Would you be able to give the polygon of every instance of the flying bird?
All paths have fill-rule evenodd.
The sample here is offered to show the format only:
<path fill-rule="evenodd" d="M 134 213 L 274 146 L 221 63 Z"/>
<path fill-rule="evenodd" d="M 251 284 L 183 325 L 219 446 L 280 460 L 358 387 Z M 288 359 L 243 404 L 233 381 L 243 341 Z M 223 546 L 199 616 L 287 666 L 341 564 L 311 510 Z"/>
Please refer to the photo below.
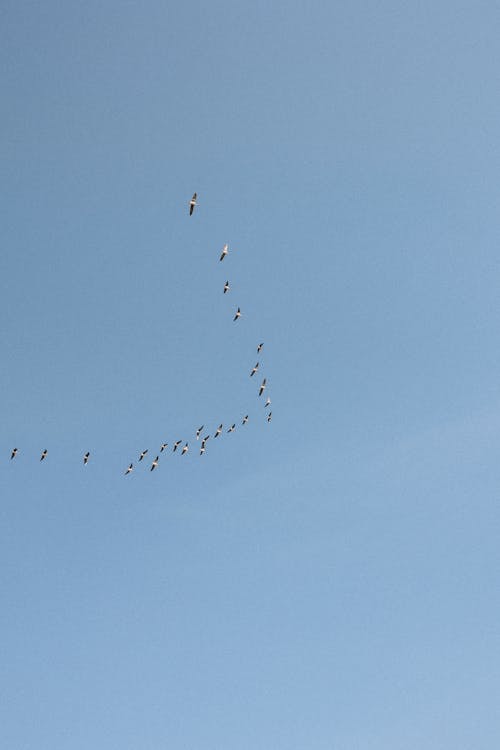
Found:
<path fill-rule="evenodd" d="M 210 437 L 210 435 L 205 436 L 202 440 L 202 443 L 206 443 L 206 441 L 208 441 Z"/>
<path fill-rule="evenodd" d="M 237 310 L 237 311 L 233 319 L 233 322 L 237 320 L 237 319 L 241 317 L 241 312 L 239 306 Z"/>
<path fill-rule="evenodd" d="M 249 419 L 248 415 L 245 415 L 242 422 L 242 425 L 245 425 L 248 421 L 248 417 Z"/>
<path fill-rule="evenodd" d="M 201 427 L 200 426 L 196 432 L 196 439 L 199 440 L 199 437 L 204 426 L 203 424 Z"/>
<path fill-rule="evenodd" d="M 259 366 L 259 362 L 257 362 L 253 368 L 250 374 L 251 378 L 258 370 Z"/>
<path fill-rule="evenodd" d="M 188 447 L 188 443 L 187 443 L 183 446 L 182 450 L 181 455 L 184 455 L 187 451 L 188 453 L 189 448 Z"/>
<path fill-rule="evenodd" d="M 267 414 L 267 421 L 268 423 L 271 422 L 272 412 L 269 412 L 268 416 Z"/>
<path fill-rule="evenodd" d="M 194 209 L 197 204 L 197 193 L 195 192 L 192 197 L 189 203 L 189 215 L 191 216 L 193 213 Z"/>
<path fill-rule="evenodd" d="M 257 353 L 260 353 L 261 349 L 262 350 L 264 343 L 263 341 L 262 343 L 258 344 L 257 349 Z"/>
<path fill-rule="evenodd" d="M 271 399 L 268 397 L 264 405 L 264 408 L 267 408 L 271 403 Z"/>
<path fill-rule="evenodd" d="M 173 451 L 174 453 L 181 444 L 183 440 L 179 440 L 175 442 L 173 447 Z"/>
<path fill-rule="evenodd" d="M 160 452 L 163 452 L 166 447 L 168 447 L 168 443 L 163 443 L 160 448 Z"/>
<path fill-rule="evenodd" d="M 224 261 L 223 260 L 228 253 L 228 244 L 226 243 L 223 248 L 222 251 L 220 258 L 220 261 Z"/>
<path fill-rule="evenodd" d="M 132 472 L 133 470 L 133 463 L 130 463 L 129 467 L 128 467 L 124 473 L 126 475 Z"/>
<path fill-rule="evenodd" d="M 83 457 L 83 461 L 84 465 L 88 465 L 87 464 L 89 460 L 90 452 L 86 452 Z"/>
<path fill-rule="evenodd" d="M 226 431 L 229 433 L 233 431 L 234 431 L 236 425 L 234 424 Z"/>
<path fill-rule="evenodd" d="M 225 295 L 228 292 L 230 288 L 229 281 L 227 280 L 224 285 L 223 292 Z"/>
<path fill-rule="evenodd" d="M 221 433 L 223 428 L 223 424 L 221 423 L 217 429 L 214 435 L 214 438 L 218 437 Z"/>
<path fill-rule="evenodd" d="M 159 456 L 156 456 L 156 457 L 152 463 L 150 470 L 151 471 L 153 471 L 158 465 L 159 460 Z"/>
<path fill-rule="evenodd" d="M 44 450 L 41 455 L 40 460 L 41 461 L 42 461 L 46 458 L 48 451 L 49 450 L 45 449 Z"/>
<path fill-rule="evenodd" d="M 15 447 L 12 451 L 11 456 L 11 460 L 17 455 L 18 449 L 16 448 Z"/>
<path fill-rule="evenodd" d="M 142 461 L 145 456 L 148 452 L 148 449 L 146 449 L 141 452 L 141 453 L 138 460 L 139 462 Z"/>
<path fill-rule="evenodd" d="M 259 397 L 261 396 L 264 391 L 266 387 L 266 378 L 264 378 L 261 385 L 259 389 Z"/>
<path fill-rule="evenodd" d="M 203 455 L 205 452 L 205 445 L 203 441 L 200 448 L 200 455 Z"/>

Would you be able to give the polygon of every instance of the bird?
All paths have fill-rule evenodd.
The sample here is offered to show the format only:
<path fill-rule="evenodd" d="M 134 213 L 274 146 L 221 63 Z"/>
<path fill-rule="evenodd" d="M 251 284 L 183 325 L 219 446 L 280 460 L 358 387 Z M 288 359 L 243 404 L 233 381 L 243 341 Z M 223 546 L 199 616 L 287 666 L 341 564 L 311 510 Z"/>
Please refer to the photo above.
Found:
<path fill-rule="evenodd" d="M 223 260 L 228 253 L 228 244 L 226 243 L 223 248 L 222 251 L 220 258 L 220 261 L 224 261 Z"/>
<path fill-rule="evenodd" d="M 242 422 L 242 425 L 245 425 L 248 421 L 248 417 L 249 419 L 248 415 L 245 415 Z"/>
<path fill-rule="evenodd" d="M 241 317 L 241 312 L 239 306 L 237 310 L 237 311 L 233 319 L 233 322 L 237 320 L 237 319 Z"/>
<path fill-rule="evenodd" d="M 179 440 L 175 442 L 173 447 L 173 451 L 174 453 L 181 444 L 183 440 Z"/>
<path fill-rule="evenodd" d="M 202 444 L 200 448 L 200 455 L 203 455 L 205 452 L 205 446 Z"/>
<path fill-rule="evenodd" d="M 45 449 L 44 450 L 41 455 L 40 460 L 41 461 L 42 461 L 46 458 L 48 451 L 49 450 Z"/>
<path fill-rule="evenodd" d="M 166 447 L 168 447 L 168 443 L 163 443 L 160 448 L 160 452 L 163 452 Z"/>
<path fill-rule="evenodd" d="M 188 453 L 189 448 L 188 447 L 188 443 L 187 443 L 183 446 L 182 450 L 181 455 L 184 455 L 187 451 Z"/>
<path fill-rule="evenodd" d="M 265 405 L 264 403 L 264 408 L 267 408 L 271 403 L 271 399 L 268 397 L 266 400 Z"/>
<path fill-rule="evenodd" d="M 16 448 L 15 447 L 12 451 L 11 456 L 11 460 L 17 455 L 18 449 Z"/>
<path fill-rule="evenodd" d="M 200 426 L 196 432 L 196 439 L 199 440 L 199 437 L 204 426 L 203 424 L 201 427 Z"/>
<path fill-rule="evenodd" d="M 227 279 L 224 285 L 223 292 L 225 294 L 229 291 L 230 287 L 229 282 Z"/>
<path fill-rule="evenodd" d="M 126 475 L 132 472 L 133 470 L 133 463 L 130 463 L 129 467 L 128 467 L 124 473 Z"/>
<path fill-rule="evenodd" d="M 250 374 L 251 378 L 258 370 L 259 366 L 259 362 L 257 362 L 253 368 Z"/>
<path fill-rule="evenodd" d="M 266 378 L 264 378 L 261 385 L 259 389 L 259 397 L 261 396 L 264 391 L 266 387 Z"/>
<path fill-rule="evenodd" d="M 226 431 L 229 433 L 233 431 L 234 431 L 236 425 L 234 424 Z"/>
<path fill-rule="evenodd" d="M 271 422 L 272 412 L 268 412 L 270 413 L 267 416 L 267 422 Z"/>
<path fill-rule="evenodd" d="M 193 213 L 194 209 L 197 204 L 197 193 L 195 192 L 192 197 L 189 203 L 189 215 L 191 216 Z"/>
<path fill-rule="evenodd" d="M 257 353 L 260 353 L 261 349 L 262 350 L 264 343 L 263 341 L 262 343 L 258 344 L 257 349 Z"/>
<path fill-rule="evenodd" d="M 156 457 L 152 463 L 150 470 L 151 471 L 153 471 L 158 465 L 159 460 L 159 456 L 156 456 Z"/>
<path fill-rule="evenodd" d="M 138 460 L 139 462 L 142 461 L 145 456 L 148 452 L 148 449 L 146 449 L 141 452 L 141 453 Z"/>
<path fill-rule="evenodd" d="M 89 460 L 90 452 L 86 452 L 83 457 L 83 461 L 84 465 L 88 465 L 87 464 Z"/>
<path fill-rule="evenodd" d="M 202 443 L 206 443 L 206 441 L 208 441 L 210 437 L 210 435 L 206 435 L 202 440 Z"/>
<path fill-rule="evenodd" d="M 218 437 L 221 433 L 223 428 L 223 424 L 221 423 L 217 429 L 214 435 L 214 438 Z"/>
<path fill-rule="evenodd" d="M 205 450 L 206 444 L 206 442 L 209 438 L 209 436 L 205 437 L 207 438 L 202 439 L 201 446 L 202 449 Z"/>

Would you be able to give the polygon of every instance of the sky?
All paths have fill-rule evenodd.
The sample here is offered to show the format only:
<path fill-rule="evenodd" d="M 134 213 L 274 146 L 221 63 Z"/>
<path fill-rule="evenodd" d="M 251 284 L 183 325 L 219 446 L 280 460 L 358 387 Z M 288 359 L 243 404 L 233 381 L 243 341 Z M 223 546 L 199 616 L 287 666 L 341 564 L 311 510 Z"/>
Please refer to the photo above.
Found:
<path fill-rule="evenodd" d="M 499 12 L 496 2 L 226 2 L 6 2 L 0 16 L 2 87 L 1 147 L 0 590 L 0 745 L 11 750 L 192 750 L 489 750 L 500 742 L 500 546 L 500 327 L 498 238 L 500 101 Z M 213 436 L 218 423 L 238 425 L 198 454 L 197 426 Z M 264 376 L 272 403 L 271 423 L 256 389 Z M 170 443 L 154 473 L 148 470 L 163 441 Z M 190 442 L 187 456 L 171 453 L 176 439 Z M 187 203 L 196 190 L 199 204 L 190 218 Z M 218 258 L 225 242 L 231 250 L 222 265 Z"/>

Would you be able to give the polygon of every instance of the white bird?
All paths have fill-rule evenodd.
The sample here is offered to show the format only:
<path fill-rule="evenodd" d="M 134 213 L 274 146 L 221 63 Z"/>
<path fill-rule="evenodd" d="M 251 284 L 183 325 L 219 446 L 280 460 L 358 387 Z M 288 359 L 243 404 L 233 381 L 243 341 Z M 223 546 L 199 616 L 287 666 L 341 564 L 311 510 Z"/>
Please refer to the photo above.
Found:
<path fill-rule="evenodd" d="M 233 431 L 234 431 L 236 425 L 234 424 L 226 431 L 229 433 Z"/>
<path fill-rule="evenodd" d="M 203 424 L 201 427 L 200 426 L 196 432 L 196 440 L 199 440 L 199 437 L 204 426 Z"/>
<path fill-rule="evenodd" d="M 257 362 L 255 366 L 252 369 L 251 374 L 250 372 L 250 377 L 252 377 L 258 370 L 259 366 L 259 362 Z"/>
<path fill-rule="evenodd" d="M 262 350 L 264 343 L 263 341 L 262 343 L 258 344 L 257 349 L 257 353 L 260 353 L 261 349 Z"/>
<path fill-rule="evenodd" d="M 126 475 L 132 472 L 133 470 L 133 463 L 130 463 L 129 467 L 126 470 L 124 474 Z"/>
<path fill-rule="evenodd" d="M 218 437 L 221 433 L 223 428 L 223 424 L 221 423 L 217 429 L 214 435 L 214 438 Z"/>
<path fill-rule="evenodd" d="M 229 281 L 227 280 L 224 285 L 223 292 L 225 295 L 228 292 L 230 288 Z"/>
<path fill-rule="evenodd" d="M 182 450 L 181 455 L 184 455 L 187 451 L 188 453 L 188 443 L 187 443 L 183 446 Z"/>
<path fill-rule="evenodd" d="M 224 261 L 223 260 L 228 253 L 228 244 L 226 243 L 223 248 L 222 251 L 220 258 L 220 261 Z"/>
<path fill-rule="evenodd" d="M 268 397 L 264 405 L 264 408 L 267 408 L 271 403 L 271 399 Z"/>
<path fill-rule="evenodd" d="M 248 421 L 248 417 L 249 419 L 248 415 L 245 415 L 242 422 L 242 425 L 245 425 Z"/>
<path fill-rule="evenodd" d="M 152 463 L 150 471 L 153 471 L 158 465 L 159 460 L 159 456 L 156 456 L 156 457 Z"/>
<path fill-rule="evenodd" d="M 267 416 L 267 422 L 271 422 L 272 412 L 268 412 L 270 413 Z"/>
<path fill-rule="evenodd" d="M 175 442 L 173 447 L 173 451 L 174 453 L 181 444 L 183 440 L 179 440 Z"/>
<path fill-rule="evenodd" d="M 160 448 L 160 452 L 163 452 L 166 447 L 168 447 L 168 443 L 163 443 Z"/>
<path fill-rule="evenodd" d="M 86 452 L 84 455 L 83 460 L 84 465 L 86 465 L 87 464 L 89 460 L 90 452 Z"/>
<path fill-rule="evenodd" d="M 266 378 L 264 378 L 261 385 L 259 389 L 259 397 L 261 396 L 264 391 L 266 387 Z"/>
<path fill-rule="evenodd" d="M 139 462 L 142 461 L 145 456 L 148 452 L 148 449 L 146 449 L 141 452 L 141 453 L 138 460 Z"/>
<path fill-rule="evenodd" d="M 237 319 L 241 317 L 241 312 L 239 307 L 238 306 L 237 311 L 233 320 L 233 322 L 237 320 Z"/>
<path fill-rule="evenodd" d="M 18 449 L 16 448 L 15 447 L 12 451 L 11 456 L 11 460 L 17 455 Z"/>
<path fill-rule="evenodd" d="M 40 460 L 41 461 L 42 461 L 46 458 L 48 451 L 49 450 L 45 449 L 44 450 L 41 455 Z"/>
<path fill-rule="evenodd" d="M 197 193 L 195 192 L 192 197 L 189 203 L 189 215 L 191 216 L 193 213 L 194 209 L 197 204 Z"/>

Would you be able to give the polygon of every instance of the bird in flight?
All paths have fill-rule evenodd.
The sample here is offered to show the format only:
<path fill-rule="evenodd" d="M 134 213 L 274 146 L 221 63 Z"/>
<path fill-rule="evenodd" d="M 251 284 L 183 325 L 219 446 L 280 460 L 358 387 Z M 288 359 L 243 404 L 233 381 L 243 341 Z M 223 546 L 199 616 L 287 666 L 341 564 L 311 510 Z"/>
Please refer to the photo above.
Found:
<path fill-rule="evenodd" d="M 227 279 L 224 285 L 223 292 L 225 294 L 229 291 L 230 287 L 229 282 Z"/>
<path fill-rule="evenodd" d="M 240 318 L 241 316 L 241 312 L 239 307 L 238 306 L 237 311 L 233 319 L 233 322 Z"/>
<path fill-rule="evenodd" d="M 133 463 L 130 463 L 129 467 L 128 467 L 124 473 L 126 475 L 132 472 L 133 470 Z"/>
<path fill-rule="evenodd" d="M 203 455 L 205 452 L 205 446 L 202 441 L 202 443 L 200 449 L 200 455 Z"/>
<path fill-rule="evenodd" d="M 228 244 L 226 243 L 223 248 L 222 251 L 220 258 L 220 261 L 224 261 L 223 260 L 228 253 Z"/>
<path fill-rule="evenodd" d="M 196 440 L 199 440 L 199 437 L 204 426 L 203 424 L 201 427 L 200 426 L 196 432 Z"/>
<path fill-rule="evenodd" d="M 183 455 L 188 452 L 189 448 L 188 447 L 188 443 L 187 443 L 183 446 L 182 450 L 181 455 Z"/>
<path fill-rule="evenodd" d="M 227 430 L 228 433 L 232 433 L 230 432 L 234 431 L 236 425 L 234 424 Z"/>
<path fill-rule="evenodd" d="M 166 447 L 168 447 L 168 443 L 163 443 L 160 448 L 160 452 L 163 452 Z"/>
<path fill-rule="evenodd" d="M 258 370 L 259 366 L 259 362 L 257 362 L 253 368 L 250 374 L 251 378 Z"/>
<path fill-rule="evenodd" d="M 11 456 L 11 461 L 17 455 L 18 449 L 16 448 L 15 447 L 12 451 Z"/>
<path fill-rule="evenodd" d="M 156 456 L 156 457 L 152 463 L 150 470 L 151 471 L 153 471 L 158 465 L 159 460 L 159 456 Z"/>
<path fill-rule="evenodd" d="M 40 460 L 41 461 L 42 461 L 46 458 L 48 451 L 49 450 L 45 449 L 44 450 L 41 455 Z"/>
<path fill-rule="evenodd" d="M 265 405 L 264 403 L 264 408 L 267 408 L 271 403 L 271 399 L 268 397 L 266 400 Z"/>
<path fill-rule="evenodd" d="M 173 447 L 173 451 L 174 453 L 181 444 L 183 440 L 179 440 L 175 442 Z"/>
<path fill-rule="evenodd" d="M 257 353 L 260 353 L 261 349 L 262 350 L 264 343 L 263 341 L 262 343 L 258 344 L 257 349 Z"/>
<path fill-rule="evenodd" d="M 259 394 L 257 395 L 261 396 L 264 391 L 266 387 L 266 378 L 264 378 L 261 385 L 259 389 Z"/>
<path fill-rule="evenodd" d="M 269 412 L 268 416 L 267 414 L 267 421 L 268 423 L 271 422 L 272 412 Z"/>
<path fill-rule="evenodd" d="M 84 465 L 88 465 L 87 464 L 89 460 L 90 452 L 86 452 L 83 457 L 83 461 Z"/>
<path fill-rule="evenodd" d="M 189 215 L 191 216 L 193 213 L 194 209 L 197 204 L 197 193 L 195 192 L 192 197 L 189 203 Z"/>
<path fill-rule="evenodd" d="M 248 415 L 245 415 L 242 422 L 242 425 L 245 425 L 248 421 L 248 417 L 249 419 Z"/>
<path fill-rule="evenodd" d="M 139 457 L 139 462 L 142 461 L 145 456 L 148 452 L 148 449 L 146 449 L 142 451 Z"/>
<path fill-rule="evenodd" d="M 214 438 L 218 437 L 221 433 L 223 428 L 223 424 L 221 423 L 217 429 L 214 435 Z"/>

